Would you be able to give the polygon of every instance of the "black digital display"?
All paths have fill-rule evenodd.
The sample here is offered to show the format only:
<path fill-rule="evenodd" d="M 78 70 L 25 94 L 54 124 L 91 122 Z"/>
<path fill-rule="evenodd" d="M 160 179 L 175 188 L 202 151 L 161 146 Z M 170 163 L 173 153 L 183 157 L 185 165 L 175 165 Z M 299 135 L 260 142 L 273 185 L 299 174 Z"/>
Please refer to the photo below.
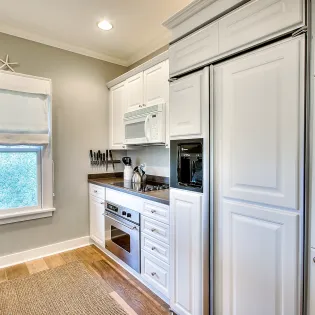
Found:
<path fill-rule="evenodd" d="M 107 204 L 107 208 L 112 211 L 118 212 L 118 207 L 115 206 L 110 204 Z"/>

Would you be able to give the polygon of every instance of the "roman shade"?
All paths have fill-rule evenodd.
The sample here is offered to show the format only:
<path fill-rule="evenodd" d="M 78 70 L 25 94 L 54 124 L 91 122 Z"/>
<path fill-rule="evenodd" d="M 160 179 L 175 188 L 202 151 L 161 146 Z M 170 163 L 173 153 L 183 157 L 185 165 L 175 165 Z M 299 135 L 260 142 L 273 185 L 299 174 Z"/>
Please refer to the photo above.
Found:
<path fill-rule="evenodd" d="M 5 72 L 0 72 L 0 145 L 44 145 L 49 143 L 50 123 L 50 80 Z"/>

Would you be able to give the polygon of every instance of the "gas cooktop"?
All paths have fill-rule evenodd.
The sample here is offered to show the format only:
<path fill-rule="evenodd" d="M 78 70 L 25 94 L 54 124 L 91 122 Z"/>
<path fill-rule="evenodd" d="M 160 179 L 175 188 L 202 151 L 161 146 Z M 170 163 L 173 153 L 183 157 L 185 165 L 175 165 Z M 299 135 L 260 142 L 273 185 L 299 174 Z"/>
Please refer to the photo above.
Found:
<path fill-rule="evenodd" d="M 122 182 L 118 182 L 113 184 L 115 186 L 116 186 L 132 190 L 140 192 L 146 192 L 162 190 L 169 189 L 169 185 L 168 184 L 164 184 L 153 182 L 142 183 Z"/>

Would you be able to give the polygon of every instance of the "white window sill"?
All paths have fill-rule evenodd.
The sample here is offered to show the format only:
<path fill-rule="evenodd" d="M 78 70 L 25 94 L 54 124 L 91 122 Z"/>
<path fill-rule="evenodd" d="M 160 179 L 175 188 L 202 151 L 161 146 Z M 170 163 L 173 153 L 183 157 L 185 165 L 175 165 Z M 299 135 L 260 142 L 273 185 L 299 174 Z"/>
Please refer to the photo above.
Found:
<path fill-rule="evenodd" d="M 18 222 L 31 220 L 49 217 L 51 217 L 53 213 L 56 209 L 54 208 L 50 208 L 48 209 L 47 209 L 18 210 L 14 212 L 1 215 L 1 210 L 0 213 L 0 225 L 8 224 Z"/>

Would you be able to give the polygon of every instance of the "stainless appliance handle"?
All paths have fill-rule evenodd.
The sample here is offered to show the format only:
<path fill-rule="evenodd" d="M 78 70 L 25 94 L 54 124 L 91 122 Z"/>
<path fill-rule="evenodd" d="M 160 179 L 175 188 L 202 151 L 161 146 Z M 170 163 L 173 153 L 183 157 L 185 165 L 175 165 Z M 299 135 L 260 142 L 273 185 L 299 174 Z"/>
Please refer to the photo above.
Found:
<path fill-rule="evenodd" d="M 148 141 L 150 141 L 149 137 L 147 135 L 147 128 L 148 122 L 150 118 L 151 114 L 148 114 L 145 119 L 145 123 L 144 127 L 145 131 L 144 129 L 145 133 L 145 136 Z"/>
<path fill-rule="evenodd" d="M 129 226 L 113 217 L 109 212 L 105 212 L 101 215 L 106 216 L 107 216 L 116 222 L 123 225 L 124 226 L 131 230 L 138 230 L 136 225 L 132 227 Z"/>

